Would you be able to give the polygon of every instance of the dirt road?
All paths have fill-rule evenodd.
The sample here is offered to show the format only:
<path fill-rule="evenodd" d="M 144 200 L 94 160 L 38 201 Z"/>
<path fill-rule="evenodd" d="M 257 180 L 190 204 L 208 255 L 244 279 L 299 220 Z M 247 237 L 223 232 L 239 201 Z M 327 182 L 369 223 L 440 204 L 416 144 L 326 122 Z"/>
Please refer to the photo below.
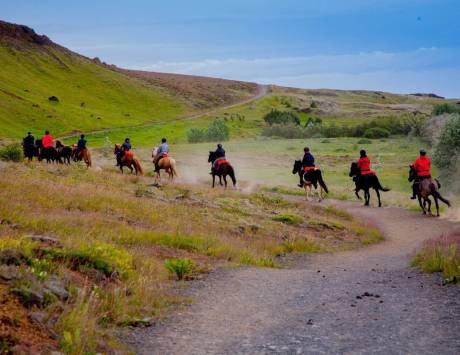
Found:
<path fill-rule="evenodd" d="M 355 354 L 366 353 L 389 354 L 460 354 L 460 287 L 442 286 L 438 276 L 423 274 L 417 270 L 408 268 L 411 253 L 423 240 L 459 228 L 454 224 L 440 219 L 424 218 L 420 214 L 397 208 L 366 208 L 350 203 L 329 202 L 339 205 L 364 221 L 370 221 L 385 234 L 386 242 L 355 251 L 305 257 L 292 268 L 279 270 L 255 268 L 247 268 L 218 271 L 203 282 L 194 285 L 190 291 L 195 303 L 173 315 L 158 326 L 138 331 L 128 337 L 128 342 L 138 354 L 261 354 L 272 353 L 295 354 Z"/>

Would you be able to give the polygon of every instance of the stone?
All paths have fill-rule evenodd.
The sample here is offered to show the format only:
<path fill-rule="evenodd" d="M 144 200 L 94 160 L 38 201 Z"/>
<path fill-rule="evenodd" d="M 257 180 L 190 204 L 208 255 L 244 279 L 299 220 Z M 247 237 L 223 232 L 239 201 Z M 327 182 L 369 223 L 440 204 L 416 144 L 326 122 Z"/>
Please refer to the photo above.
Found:
<path fill-rule="evenodd" d="M 14 265 L 0 265 L 0 278 L 6 281 L 10 281 L 11 280 L 20 278 L 20 272 L 18 267 Z"/>
<path fill-rule="evenodd" d="M 16 288 L 12 290 L 13 295 L 14 294 L 18 297 L 20 301 L 25 307 L 29 308 L 33 306 L 43 307 L 45 302 L 45 297 L 43 291 L 35 290 L 32 289 L 27 287 L 19 287 L 21 288 Z"/>
<path fill-rule="evenodd" d="M 66 300 L 69 298 L 69 294 L 67 290 L 65 289 L 65 285 L 63 281 L 60 279 L 54 276 L 53 276 L 46 280 L 44 284 L 44 288 L 52 293 L 56 296 L 61 300 Z"/>

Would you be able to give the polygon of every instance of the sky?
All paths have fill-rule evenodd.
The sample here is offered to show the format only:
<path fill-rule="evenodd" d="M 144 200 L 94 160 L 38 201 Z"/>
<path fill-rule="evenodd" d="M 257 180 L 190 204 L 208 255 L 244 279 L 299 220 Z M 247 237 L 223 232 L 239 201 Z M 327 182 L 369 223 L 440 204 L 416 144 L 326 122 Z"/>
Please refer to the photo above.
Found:
<path fill-rule="evenodd" d="M 105 62 L 126 68 L 201 75 L 305 88 L 364 89 L 403 93 L 430 92 L 453 98 L 460 98 L 460 0 L 454 0 L 175 0 L 83 0 L 68 2 L 60 0 L 0 0 L 0 19 L 29 26 L 65 47 L 90 57 L 98 57 Z"/>

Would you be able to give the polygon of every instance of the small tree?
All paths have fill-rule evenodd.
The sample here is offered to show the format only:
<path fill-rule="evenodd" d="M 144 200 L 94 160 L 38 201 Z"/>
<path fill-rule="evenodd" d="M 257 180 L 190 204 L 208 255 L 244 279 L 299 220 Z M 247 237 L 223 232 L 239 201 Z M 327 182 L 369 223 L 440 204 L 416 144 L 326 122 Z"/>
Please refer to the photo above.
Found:
<path fill-rule="evenodd" d="M 210 141 L 226 141 L 229 139 L 230 135 L 229 129 L 223 120 L 214 120 L 209 126 L 207 132 L 207 140 Z"/>
<path fill-rule="evenodd" d="M 187 135 L 187 139 L 189 143 L 197 143 L 206 141 L 207 133 L 205 130 L 197 128 L 192 128 L 188 130 Z"/>
<path fill-rule="evenodd" d="M 365 131 L 364 133 L 364 137 L 370 139 L 386 138 L 389 137 L 390 133 L 387 129 L 378 127 L 373 127 L 375 128 L 370 128 Z"/>
<path fill-rule="evenodd" d="M 447 178 L 452 178 L 457 173 L 458 165 L 460 158 L 460 115 L 454 115 L 443 127 L 437 144 L 435 148 L 434 159 L 436 165 L 440 168 L 443 175 Z"/>
<path fill-rule="evenodd" d="M 281 111 L 274 109 L 273 110 L 264 116 L 264 120 L 267 124 L 271 125 L 276 124 L 287 124 L 292 123 L 296 125 L 300 125 L 300 120 L 298 116 L 292 112 L 286 111 Z"/>

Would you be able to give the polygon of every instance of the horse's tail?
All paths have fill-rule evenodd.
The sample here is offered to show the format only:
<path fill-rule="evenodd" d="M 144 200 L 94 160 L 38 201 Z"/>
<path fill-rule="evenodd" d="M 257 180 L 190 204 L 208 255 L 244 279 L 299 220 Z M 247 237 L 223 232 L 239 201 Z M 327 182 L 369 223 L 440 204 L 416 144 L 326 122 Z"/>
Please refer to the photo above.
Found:
<path fill-rule="evenodd" d="M 318 182 L 323 189 L 326 193 L 329 193 L 327 186 L 324 180 L 323 179 L 321 170 L 318 170 Z"/>
<path fill-rule="evenodd" d="M 136 170 L 139 174 L 143 176 L 144 174 L 144 172 L 139 160 L 140 159 L 134 158 L 133 157 L 133 162 L 136 168 Z"/>
<path fill-rule="evenodd" d="M 170 159 L 170 167 L 172 174 L 172 176 L 174 176 L 178 177 L 178 174 L 176 168 L 176 163 L 174 159 Z"/>
<path fill-rule="evenodd" d="M 439 190 L 441 187 L 441 185 L 438 179 L 434 179 L 438 187 Z"/>
<path fill-rule="evenodd" d="M 441 196 L 441 194 L 437 191 L 433 191 L 433 196 L 437 198 L 441 201 L 445 203 L 448 207 L 451 207 L 451 205 L 450 201 Z"/>
<path fill-rule="evenodd" d="M 92 165 L 91 152 L 87 149 L 86 148 L 86 153 L 84 159 L 85 157 L 85 162 L 88 168 L 90 168 Z"/>
<path fill-rule="evenodd" d="M 236 186 L 237 180 L 236 182 L 235 172 L 232 166 L 230 165 L 228 166 L 229 170 L 228 174 L 232 180 L 233 185 Z"/>
<path fill-rule="evenodd" d="M 380 190 L 384 192 L 386 192 L 390 191 L 390 189 L 386 187 L 383 187 L 380 182 L 377 176 L 376 177 L 376 186 L 378 190 Z"/>

